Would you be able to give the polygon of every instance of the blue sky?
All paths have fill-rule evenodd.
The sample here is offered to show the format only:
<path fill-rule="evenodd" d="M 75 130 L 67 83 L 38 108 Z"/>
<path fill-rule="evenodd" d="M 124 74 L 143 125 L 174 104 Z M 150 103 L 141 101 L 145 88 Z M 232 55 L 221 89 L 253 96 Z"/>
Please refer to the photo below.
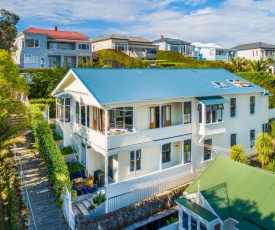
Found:
<path fill-rule="evenodd" d="M 53 29 L 55 25 L 61 30 L 81 32 L 91 38 L 113 34 L 141 37 L 151 40 L 158 39 L 160 35 L 172 38 L 177 38 L 191 42 L 214 43 L 225 48 L 230 48 L 236 45 L 254 42 L 263 42 L 275 44 L 275 0 L 100 0 L 35 0 L 0 0 L 0 8 L 16 13 L 21 17 L 17 27 L 18 33 L 31 27 L 43 29 Z"/>

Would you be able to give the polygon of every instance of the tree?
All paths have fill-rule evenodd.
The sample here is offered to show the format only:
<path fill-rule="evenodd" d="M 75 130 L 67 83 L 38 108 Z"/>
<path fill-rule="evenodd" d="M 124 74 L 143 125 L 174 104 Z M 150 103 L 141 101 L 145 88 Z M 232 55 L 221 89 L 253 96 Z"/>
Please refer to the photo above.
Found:
<path fill-rule="evenodd" d="M 245 164 L 248 164 L 249 162 L 249 160 L 247 156 L 245 156 L 245 151 L 242 145 L 241 144 L 239 145 L 233 145 L 230 149 L 230 159 L 231 159 L 238 162 Z"/>
<path fill-rule="evenodd" d="M 261 164 L 262 164 L 262 168 L 266 168 L 270 160 L 270 158 L 272 154 L 274 151 L 274 147 L 272 143 L 273 139 L 271 135 L 267 133 L 260 133 L 256 139 L 254 148 L 257 154 L 257 157 Z"/>
<path fill-rule="evenodd" d="M 0 12 L 1 16 L 0 17 L 0 49 L 3 49 L 10 53 L 15 51 L 17 47 L 14 44 L 15 39 L 17 35 L 17 30 L 16 25 L 20 19 L 20 17 L 19 16 L 15 14 L 5 10 L 6 9 L 1 9 Z"/>
<path fill-rule="evenodd" d="M 247 61 L 250 71 L 255 72 L 259 72 L 266 71 L 269 67 L 268 63 L 269 64 L 272 60 L 271 58 L 268 58 L 264 63 L 263 58 L 262 56 L 259 60 L 247 60 Z"/>
<path fill-rule="evenodd" d="M 30 98 L 47 98 L 51 97 L 51 93 L 57 85 L 69 70 L 69 67 L 65 68 L 62 68 L 58 66 L 54 66 L 56 67 L 46 69 L 44 68 L 38 69 L 31 73 L 27 73 L 32 77 L 32 83 L 30 86 Z"/>
<path fill-rule="evenodd" d="M 13 62 L 11 55 L 4 50 L 0 50 L 0 88 L 3 90 L 0 90 L 0 146 L 0 151 L 4 149 L 8 145 L 9 145 L 15 141 L 18 141 L 18 139 L 13 139 L 18 132 L 28 125 L 27 113 L 27 109 L 25 105 L 20 102 L 21 96 L 28 93 L 28 88 L 25 79 L 20 77 L 18 67 Z M 13 123 L 15 117 L 17 117 L 17 123 Z"/>
<path fill-rule="evenodd" d="M 243 57 L 238 57 L 235 59 L 231 56 L 230 55 L 230 60 L 233 66 L 234 72 L 240 72 L 245 70 L 247 65 L 246 59 Z"/>

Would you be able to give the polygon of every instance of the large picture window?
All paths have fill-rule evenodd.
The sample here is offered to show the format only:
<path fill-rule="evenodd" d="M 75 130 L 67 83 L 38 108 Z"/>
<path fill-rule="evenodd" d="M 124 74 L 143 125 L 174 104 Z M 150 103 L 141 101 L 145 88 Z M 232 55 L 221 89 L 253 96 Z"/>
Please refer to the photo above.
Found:
<path fill-rule="evenodd" d="M 185 140 L 184 143 L 184 164 L 192 162 L 191 161 L 191 140 L 189 139 L 190 140 Z"/>
<path fill-rule="evenodd" d="M 112 129 L 125 129 L 132 130 L 133 128 L 133 107 L 121 107 L 110 110 L 109 111 L 109 127 Z"/>
<path fill-rule="evenodd" d="M 212 139 L 208 139 L 204 140 L 204 161 L 209 160 L 212 158 Z"/>
<path fill-rule="evenodd" d="M 191 101 L 187 102 L 184 102 L 184 124 L 191 123 Z"/>
<path fill-rule="evenodd" d="M 136 170 L 140 170 L 141 168 L 141 150 L 136 150 L 138 151 L 131 151 L 130 154 L 130 170 L 131 172 Z"/>
<path fill-rule="evenodd" d="M 63 122 L 70 122 L 70 98 L 57 98 L 56 111 L 57 119 Z"/>
<path fill-rule="evenodd" d="M 168 162 L 171 161 L 171 143 L 166 144 L 162 145 L 162 163 Z"/>
<path fill-rule="evenodd" d="M 37 39 L 30 39 L 26 38 L 25 41 L 25 47 L 35 48 L 39 48 L 39 40 Z"/>

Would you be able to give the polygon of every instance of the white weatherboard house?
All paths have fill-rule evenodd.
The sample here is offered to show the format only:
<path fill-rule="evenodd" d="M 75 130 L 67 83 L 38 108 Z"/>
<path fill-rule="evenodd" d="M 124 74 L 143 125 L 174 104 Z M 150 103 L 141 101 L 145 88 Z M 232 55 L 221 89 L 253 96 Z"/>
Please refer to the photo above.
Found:
<path fill-rule="evenodd" d="M 194 179 L 200 171 L 206 167 L 216 154 L 228 155 L 229 149 L 231 145 L 242 143 L 249 155 L 254 154 L 253 149 L 254 141 L 257 134 L 262 132 L 269 120 L 268 99 L 269 94 L 262 88 L 247 81 L 223 69 L 88 69 L 74 68 L 69 71 L 52 93 L 57 99 L 57 123 L 56 128 L 63 137 L 65 146 L 73 145 L 79 155 L 79 161 L 85 166 L 89 174 L 94 175 L 94 171 L 100 170 L 105 173 L 105 181 L 101 181 L 104 186 L 106 196 L 105 211 L 109 212 L 130 204 L 155 194 L 181 185 Z"/>

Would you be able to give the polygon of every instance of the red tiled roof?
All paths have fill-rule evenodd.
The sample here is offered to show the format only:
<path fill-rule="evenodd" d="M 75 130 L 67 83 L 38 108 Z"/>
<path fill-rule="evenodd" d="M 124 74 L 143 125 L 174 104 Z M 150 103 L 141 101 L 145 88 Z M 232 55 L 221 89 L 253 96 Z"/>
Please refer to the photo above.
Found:
<path fill-rule="evenodd" d="M 46 34 L 48 37 L 49 40 L 51 38 L 54 39 L 58 38 L 63 39 L 61 38 L 67 39 L 84 40 L 89 40 L 89 37 L 85 35 L 76 32 L 70 31 L 64 31 L 52 30 L 48 30 L 38 29 L 33 27 L 28 29 L 22 32 L 24 33 L 41 34 Z"/>

